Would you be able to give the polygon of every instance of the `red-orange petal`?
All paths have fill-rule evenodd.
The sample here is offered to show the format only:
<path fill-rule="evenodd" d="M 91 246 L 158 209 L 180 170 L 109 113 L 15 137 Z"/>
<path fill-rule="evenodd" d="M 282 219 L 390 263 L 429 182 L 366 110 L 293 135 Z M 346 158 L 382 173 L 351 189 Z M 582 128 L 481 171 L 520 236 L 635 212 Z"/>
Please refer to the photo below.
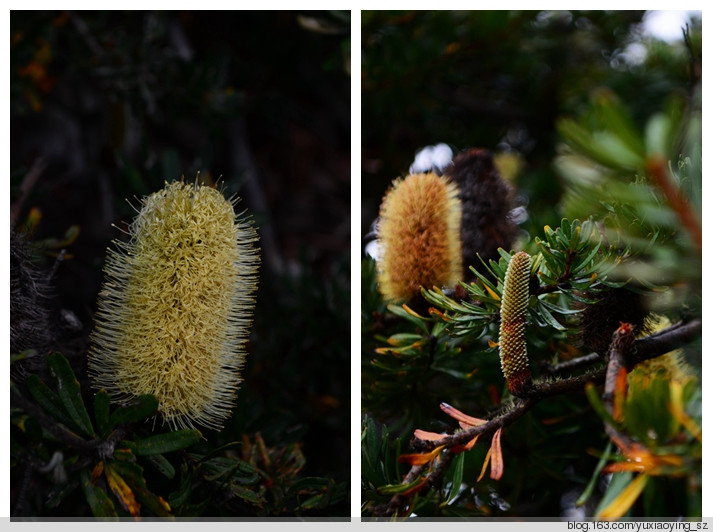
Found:
<path fill-rule="evenodd" d="M 464 413 L 460 411 L 454 407 L 444 402 L 440 404 L 441 410 L 448 415 L 454 419 L 458 421 L 466 424 L 469 428 L 481 425 L 486 423 L 488 421 L 481 419 L 475 418 Z M 462 425 L 461 426 L 463 428 L 467 428 Z"/>
<path fill-rule="evenodd" d="M 501 440 L 502 426 L 493 435 L 491 446 L 492 451 L 491 464 L 491 472 L 490 477 L 494 480 L 499 480 L 502 476 L 504 472 L 504 464 L 501 446 Z"/>
<path fill-rule="evenodd" d="M 405 454 L 398 457 L 398 461 L 402 463 L 408 463 L 412 465 L 420 465 L 428 463 L 435 459 L 443 448 L 443 446 L 439 446 L 432 451 L 428 453 L 421 453 Z"/>

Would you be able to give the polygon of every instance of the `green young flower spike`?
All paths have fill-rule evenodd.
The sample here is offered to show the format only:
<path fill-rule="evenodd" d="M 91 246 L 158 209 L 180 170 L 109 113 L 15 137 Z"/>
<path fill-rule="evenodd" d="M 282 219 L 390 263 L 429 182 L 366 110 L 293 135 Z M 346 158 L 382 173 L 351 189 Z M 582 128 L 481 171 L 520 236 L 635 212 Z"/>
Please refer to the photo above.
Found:
<path fill-rule="evenodd" d="M 240 380 L 239 372 L 244 362 L 244 348 L 252 318 L 259 262 L 258 238 L 250 220 L 234 213 L 234 201 L 226 200 L 221 192 L 211 187 L 174 182 L 143 200 L 143 206 L 129 229 L 129 243 L 115 241 L 116 250 L 109 249 L 105 270 L 106 278 L 100 295 L 89 355 L 89 372 L 96 388 L 104 388 L 115 401 L 125 401 L 143 394 L 155 394 L 163 420 L 173 428 L 193 428 L 196 424 L 219 430 L 230 413 Z"/>
<path fill-rule="evenodd" d="M 512 256 L 505 275 L 500 313 L 501 320 L 500 327 L 499 346 L 502 370 L 507 382 L 508 388 L 513 395 L 519 396 L 524 395 L 531 384 L 531 375 L 528 361 L 525 334 L 527 308 L 529 295 L 529 286 L 531 262 L 531 258 L 526 252 L 518 252 Z"/>

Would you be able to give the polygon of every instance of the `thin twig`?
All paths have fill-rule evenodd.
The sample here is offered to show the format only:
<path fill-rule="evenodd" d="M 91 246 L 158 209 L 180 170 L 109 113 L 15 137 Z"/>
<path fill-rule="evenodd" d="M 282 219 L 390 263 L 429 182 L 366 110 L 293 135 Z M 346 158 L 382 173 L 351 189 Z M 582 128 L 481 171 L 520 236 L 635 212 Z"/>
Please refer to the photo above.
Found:
<path fill-rule="evenodd" d="M 607 366 L 602 400 L 607 411 L 611 414 L 613 419 L 617 420 L 617 415 L 615 405 L 615 396 L 619 378 L 622 371 L 627 372 L 627 361 L 631 352 L 634 341 L 633 330 L 633 326 L 622 322 L 622 325 L 614 332 L 608 355 L 609 359 Z M 621 433 L 612 425 L 606 421 L 604 423 L 605 432 L 615 443 L 630 440 L 627 436 Z"/>
<path fill-rule="evenodd" d="M 581 369 L 602 361 L 602 358 L 599 353 L 595 352 L 556 364 L 546 363 L 542 364 L 542 371 L 547 374 L 554 375 L 576 370 Z"/>
<path fill-rule="evenodd" d="M 587 383 L 600 384 L 605 383 L 608 371 L 616 371 L 618 367 L 632 367 L 640 362 L 660 356 L 691 341 L 701 334 L 702 326 L 701 320 L 697 319 L 684 324 L 679 323 L 648 337 L 631 342 L 632 336 L 618 338 L 615 332 L 615 339 L 610 350 L 610 361 L 607 367 L 566 379 L 538 383 L 531 388 L 526 397 L 515 399 L 510 408 L 483 424 L 431 441 L 419 441 L 419 451 L 430 451 L 443 445 L 447 450 L 442 454 L 441 459 L 448 453 L 454 454 L 450 449 L 457 445 L 464 445 L 477 436 L 488 436 L 500 428 L 508 426 L 524 415 L 542 399 L 582 390 Z M 385 505 L 372 507 L 372 513 L 376 516 L 392 516 L 400 510 L 404 502 L 404 496 L 398 493 Z M 425 465 L 413 466 L 401 484 L 408 484 L 417 479 L 425 469 Z M 435 470 L 430 475 L 425 490 L 439 481 Z"/>

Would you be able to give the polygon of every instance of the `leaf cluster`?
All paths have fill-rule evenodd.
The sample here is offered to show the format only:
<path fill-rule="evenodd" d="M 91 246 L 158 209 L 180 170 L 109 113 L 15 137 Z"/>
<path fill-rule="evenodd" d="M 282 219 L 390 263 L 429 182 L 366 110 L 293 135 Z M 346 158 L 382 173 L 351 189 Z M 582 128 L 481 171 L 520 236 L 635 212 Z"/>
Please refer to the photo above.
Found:
<path fill-rule="evenodd" d="M 500 261 L 489 261 L 482 273 L 472 268 L 476 281 L 461 284 L 455 291 L 436 288 L 422 290 L 423 297 L 431 306 L 426 317 L 405 306 L 388 305 L 380 325 L 394 332 L 390 335 L 376 334 L 369 367 L 374 378 L 365 384 L 364 403 L 400 435 L 397 451 L 388 439 L 362 439 L 365 455 L 363 498 L 371 506 L 364 514 L 383 511 L 400 498 L 407 500 L 412 516 L 417 505 L 428 515 L 444 515 L 444 501 L 454 501 L 453 486 L 442 483 L 462 473 L 463 464 L 468 464 L 474 478 L 478 476 L 477 455 L 484 471 L 489 456 L 482 462 L 483 449 L 450 457 L 439 449 L 422 455 L 428 468 L 394 483 L 393 474 L 401 470 L 389 452 L 404 458 L 420 455 L 398 455 L 409 428 L 421 427 L 447 434 L 452 430 L 428 416 L 428 401 L 452 400 L 498 415 L 511 409 L 495 350 L 495 343 L 505 275 L 512 254 L 500 249 Z M 534 237 L 527 336 L 535 359 L 550 358 L 548 362 L 536 365 L 543 383 L 556 383 L 547 368 L 556 366 L 558 356 L 566 361 L 580 355 L 575 343 L 578 331 L 578 315 L 607 290 L 627 288 L 625 282 L 612 280 L 613 273 L 637 255 L 630 247 L 611 246 L 595 220 L 563 220 L 558 228 L 545 227 L 543 237 Z M 655 384 L 643 390 L 633 385 L 625 410 L 632 436 L 638 442 L 657 437 L 661 447 L 651 451 L 652 456 L 679 456 L 678 452 L 694 452 L 695 437 L 681 438 L 686 421 L 657 414 L 654 404 L 667 411 L 696 409 L 695 379 L 688 379 L 684 395 L 661 387 L 664 381 L 646 380 Z M 526 416 L 523 427 L 536 427 L 543 445 L 551 445 L 543 456 L 552 451 L 553 439 L 583 428 L 584 423 L 563 421 L 592 408 L 593 399 L 590 393 L 587 401 L 572 396 L 563 411 L 554 405 L 543 406 L 546 424 Z M 650 489 L 658 497 L 684 478 L 696 478 L 696 458 L 681 463 L 679 458 L 669 458 L 679 466 L 659 469 Z M 482 488 L 466 483 L 458 486 L 469 486 L 459 499 L 461 505 L 456 511 L 485 516 L 502 510 L 482 504 Z M 598 498 L 582 497 L 592 512 L 612 504 L 619 510 L 627 484 L 615 483 Z M 505 464 L 521 461 L 512 452 L 532 453 L 533 440 L 526 446 L 512 444 L 514 425 L 505 435 Z M 578 462 L 582 485 L 594 469 L 595 461 L 584 467 L 578 460 L 584 457 L 563 449 L 552 459 Z M 433 387 L 435 370 L 467 385 L 461 388 Z M 428 480 L 442 461 L 446 471 L 435 486 Z M 696 495 L 670 502 L 677 505 L 696 505 Z M 379 409 L 389 389 L 389 414 Z M 363 430 L 377 432 L 368 416 Z M 548 423 L 561 426 L 554 432 L 546 429 Z M 597 364 L 603 358 L 590 358 L 587 365 Z M 601 431 L 601 419 L 589 430 Z M 365 262 L 363 274 L 374 266 Z M 418 461 L 411 460 L 411 475 Z M 511 471 L 518 466 L 511 465 L 504 470 Z M 590 478 L 598 478 L 600 469 Z M 380 433 L 389 433 L 385 426 Z M 584 492 L 591 494 L 594 486 Z M 605 410 L 594 407 L 600 414 Z M 669 442 L 680 441 L 672 447 Z M 439 364 L 450 364 L 450 369 Z"/>
<path fill-rule="evenodd" d="M 14 516 L 63 515 L 66 510 L 76 517 L 74 506 L 83 504 L 90 514 L 103 520 L 151 517 L 165 518 L 213 515 L 239 511 L 243 515 L 290 515 L 322 510 L 347 496 L 347 486 L 332 479 L 299 476 L 306 462 L 298 444 L 268 447 L 258 433 L 252 442 L 246 434 L 241 442 L 233 442 L 211 449 L 198 430 L 154 431 L 158 404 L 154 395 L 142 395 L 128 403 L 112 408 L 108 394 L 103 389 L 96 393 L 89 408 L 74 372 L 66 358 L 57 352 L 47 356 L 52 381 L 49 385 L 36 375 L 29 375 L 23 384 L 11 382 L 13 408 L 11 412 L 11 463 L 13 475 L 25 475 L 14 497 Z"/>

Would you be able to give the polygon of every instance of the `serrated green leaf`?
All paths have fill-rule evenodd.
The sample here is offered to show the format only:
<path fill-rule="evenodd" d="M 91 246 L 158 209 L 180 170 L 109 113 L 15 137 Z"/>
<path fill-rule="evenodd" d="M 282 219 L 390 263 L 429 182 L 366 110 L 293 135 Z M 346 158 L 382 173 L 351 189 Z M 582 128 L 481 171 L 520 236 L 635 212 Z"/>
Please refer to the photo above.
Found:
<path fill-rule="evenodd" d="M 26 385 L 30 393 L 36 402 L 48 413 L 57 420 L 69 428 L 73 427 L 73 423 L 69 417 L 61 407 L 61 402 L 58 395 L 52 390 L 36 375 L 29 375 L 26 380 Z"/>
<path fill-rule="evenodd" d="M 403 371 L 403 369 L 400 364 L 395 367 L 389 364 L 378 359 L 370 359 L 370 365 L 381 370 L 392 373 L 399 373 Z"/>
<path fill-rule="evenodd" d="M 167 477 L 167 478 L 172 479 L 175 477 L 175 469 L 171 463 L 164 456 L 160 454 L 156 454 L 154 455 L 150 455 L 147 457 L 152 464 L 158 469 L 160 473 Z"/>
<path fill-rule="evenodd" d="M 111 429 L 110 420 L 110 398 L 106 391 L 103 389 L 96 393 L 94 400 L 94 415 L 98 433 L 103 437 L 107 437 Z"/>
<path fill-rule="evenodd" d="M 590 278 L 581 278 L 584 280 L 570 280 L 569 282 L 572 289 L 583 291 L 588 290 L 593 282 Z"/>
<path fill-rule="evenodd" d="M 582 303 L 586 305 L 591 305 L 596 303 L 599 301 L 596 299 L 586 298 L 579 295 L 574 292 L 569 292 L 567 297 L 571 297 L 574 300 L 578 302 Z"/>
<path fill-rule="evenodd" d="M 100 486 L 92 484 L 90 472 L 86 469 L 82 469 L 80 473 L 81 482 L 85 497 L 94 516 L 101 518 L 112 518 L 111 520 L 119 521 L 118 516 L 115 506 L 112 501 L 104 489 Z"/>
<path fill-rule="evenodd" d="M 201 440 L 202 436 L 198 430 L 192 429 L 185 429 L 148 437 L 137 441 L 132 442 L 135 454 L 145 456 L 157 454 L 161 454 L 178 450 L 191 446 Z"/>
<path fill-rule="evenodd" d="M 132 449 L 128 448 L 116 448 L 113 454 L 113 458 L 118 461 L 134 463 L 136 462 L 136 457 L 134 454 Z"/>
<path fill-rule="evenodd" d="M 158 401 L 153 395 L 148 394 L 141 395 L 133 399 L 128 405 L 119 407 L 111 413 L 110 422 L 110 427 L 113 428 L 121 424 L 125 424 L 143 421 L 155 413 L 158 408 Z"/>
<path fill-rule="evenodd" d="M 82 399 L 80 385 L 67 359 L 59 353 L 55 352 L 47 356 L 47 363 L 56 378 L 58 396 L 65 410 L 69 415 L 74 424 L 84 436 L 91 437 L 95 436 L 91 421 Z"/>

